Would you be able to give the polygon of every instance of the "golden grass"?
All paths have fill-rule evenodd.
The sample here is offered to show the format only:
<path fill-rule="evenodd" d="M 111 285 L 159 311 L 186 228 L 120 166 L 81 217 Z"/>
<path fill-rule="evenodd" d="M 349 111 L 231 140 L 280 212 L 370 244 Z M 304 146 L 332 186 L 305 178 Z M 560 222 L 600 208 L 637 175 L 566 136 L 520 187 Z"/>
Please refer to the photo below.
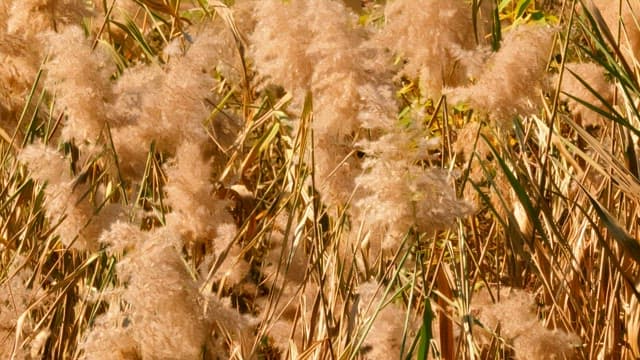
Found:
<path fill-rule="evenodd" d="M 0 133 L 0 358 L 85 359 L 376 359 L 399 358 L 460 359 L 637 358 L 640 354 L 640 290 L 637 286 L 640 260 L 639 85 L 636 73 L 639 1 L 622 0 L 604 9 L 602 1 L 453 1 L 444 5 L 435 0 L 353 1 L 175 1 L 44 1 L 11 1 L 0 5 Z M 431 22 L 441 12 L 451 20 Z M 429 35 L 440 39 L 421 48 Z"/>

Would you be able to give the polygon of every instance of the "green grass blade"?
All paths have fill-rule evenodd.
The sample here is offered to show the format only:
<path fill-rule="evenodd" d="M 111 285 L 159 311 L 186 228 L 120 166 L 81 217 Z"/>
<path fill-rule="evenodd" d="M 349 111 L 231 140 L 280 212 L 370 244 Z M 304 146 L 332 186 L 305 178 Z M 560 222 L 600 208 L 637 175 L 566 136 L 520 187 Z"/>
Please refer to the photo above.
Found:
<path fill-rule="evenodd" d="M 618 242 L 625 251 L 636 263 L 640 263 L 640 245 L 637 240 L 628 234 L 626 230 L 622 227 L 611 213 L 580 184 L 579 184 L 583 191 L 584 191 L 602 223 L 606 228 L 611 236 Z"/>
<path fill-rule="evenodd" d="M 427 297 L 425 300 L 425 307 L 423 315 L 422 326 L 420 332 L 420 341 L 418 351 L 418 359 L 423 360 L 427 360 L 431 340 L 433 339 L 432 326 L 434 314 L 431 308 L 430 302 Z"/>

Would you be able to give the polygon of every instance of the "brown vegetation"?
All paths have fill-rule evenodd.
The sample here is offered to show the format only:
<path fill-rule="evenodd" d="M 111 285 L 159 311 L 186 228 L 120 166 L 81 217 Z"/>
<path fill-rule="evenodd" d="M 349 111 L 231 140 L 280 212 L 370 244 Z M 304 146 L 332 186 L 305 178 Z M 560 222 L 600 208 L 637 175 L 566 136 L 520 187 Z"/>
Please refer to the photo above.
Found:
<path fill-rule="evenodd" d="M 154 1 L 7 0 L 0 7 L 0 359 L 261 359 L 514 358 L 518 359 L 631 358 L 640 356 L 638 340 L 639 180 L 637 57 L 640 41 L 636 1 L 578 2 L 428 0 L 350 1 L 318 0 Z"/>

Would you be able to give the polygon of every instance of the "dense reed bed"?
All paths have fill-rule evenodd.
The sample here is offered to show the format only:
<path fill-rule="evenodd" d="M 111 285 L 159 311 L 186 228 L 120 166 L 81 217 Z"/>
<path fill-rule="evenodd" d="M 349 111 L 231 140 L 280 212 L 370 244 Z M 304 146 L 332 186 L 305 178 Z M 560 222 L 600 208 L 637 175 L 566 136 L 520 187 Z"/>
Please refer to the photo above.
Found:
<path fill-rule="evenodd" d="M 636 0 L 447 0 L 336 1 L 332 0 L 3 0 L 0 7 L 0 359 L 631 359 L 640 357 L 640 249 L 639 104 L 640 2 Z"/>

